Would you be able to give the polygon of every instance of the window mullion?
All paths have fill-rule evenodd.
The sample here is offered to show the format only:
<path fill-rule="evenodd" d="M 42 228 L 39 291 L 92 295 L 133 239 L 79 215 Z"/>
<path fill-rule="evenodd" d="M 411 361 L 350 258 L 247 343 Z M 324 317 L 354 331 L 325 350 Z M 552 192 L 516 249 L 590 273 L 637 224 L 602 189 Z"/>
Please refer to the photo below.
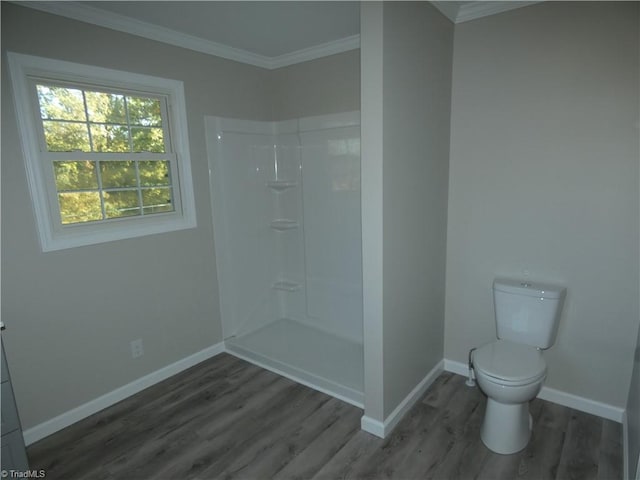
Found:
<path fill-rule="evenodd" d="M 129 146 L 129 151 L 133 153 L 133 142 L 132 137 L 130 117 L 129 110 L 129 103 L 126 95 L 123 95 L 124 106 L 125 110 L 125 118 L 127 125 L 128 140 Z"/>
<path fill-rule="evenodd" d="M 140 212 L 142 216 L 144 216 L 144 212 L 142 194 L 141 181 L 140 183 L 139 161 L 136 159 L 134 160 L 135 164 L 136 180 L 137 188 L 138 200 L 140 208 Z"/>
<path fill-rule="evenodd" d="M 172 153 L 170 163 L 170 175 L 169 182 L 171 194 L 173 205 L 175 211 L 182 211 L 182 193 L 180 185 L 178 162 L 177 154 Z"/>
<path fill-rule="evenodd" d="M 30 190 L 43 252 L 188 228 L 196 225 L 191 177 L 183 83 L 178 81 L 8 52 L 8 58 Z M 120 152 L 97 152 L 106 130 L 107 135 L 117 142 L 109 148 Z M 139 205 L 138 221 L 133 217 L 134 196 Z M 116 112 L 118 117 L 106 115 L 105 119 L 92 116 L 103 113 Z M 136 187 L 106 188 L 110 185 L 133 185 L 135 181 Z M 133 127 L 141 129 L 134 142 Z M 133 123 L 140 107 L 140 121 Z M 174 147 L 180 147 L 179 163 Z M 164 136 L 164 151 L 162 151 L 160 134 Z M 153 152 L 133 152 L 142 149 L 157 150 Z M 142 186 L 143 175 L 147 184 Z M 162 178 L 169 170 L 168 178 Z"/>
<path fill-rule="evenodd" d="M 102 218 L 104 220 L 107 218 L 104 197 L 104 190 L 102 185 L 101 166 L 101 160 L 96 160 L 96 173 L 99 193 L 101 206 Z"/>
<path fill-rule="evenodd" d="M 163 121 L 162 125 L 165 142 L 165 151 L 173 153 L 174 149 L 170 128 L 170 123 L 167 121 Z M 169 103 L 168 98 L 164 97 L 160 103 L 162 111 L 161 112 L 161 116 L 163 120 L 169 118 L 169 111 L 170 107 Z"/>
<path fill-rule="evenodd" d="M 85 124 L 87 129 L 90 149 L 93 153 L 94 149 L 92 134 L 89 121 L 89 114 L 85 90 L 82 90 L 83 102 L 84 109 L 85 113 Z"/>

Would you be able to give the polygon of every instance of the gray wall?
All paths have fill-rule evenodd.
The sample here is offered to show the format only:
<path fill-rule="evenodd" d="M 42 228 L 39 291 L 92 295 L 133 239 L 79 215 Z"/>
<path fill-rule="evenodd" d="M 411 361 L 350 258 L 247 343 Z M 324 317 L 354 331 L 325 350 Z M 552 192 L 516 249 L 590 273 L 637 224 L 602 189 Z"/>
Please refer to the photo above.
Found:
<path fill-rule="evenodd" d="M 640 479 L 640 379 L 640 329 L 638 329 L 631 380 L 626 406 L 627 412 L 628 442 L 626 446 L 628 457 L 628 466 L 629 478 L 633 478 Z"/>
<path fill-rule="evenodd" d="M 269 92 L 273 107 L 272 116 L 273 120 L 280 120 L 349 111 L 356 111 L 360 109 L 360 50 L 354 50 L 273 70 L 269 77 Z"/>
<path fill-rule="evenodd" d="M 23 426 L 29 428 L 222 340 L 209 194 L 203 118 L 206 114 L 268 121 L 274 117 L 275 105 L 285 104 L 286 92 L 281 92 L 276 103 L 273 98 L 274 80 L 279 74 L 304 81 L 307 69 L 314 71 L 320 86 L 322 71 L 309 61 L 299 69 L 290 66 L 288 75 L 206 55 L 2 2 L 2 317 L 9 329 L 3 334 Z M 40 251 L 17 131 L 13 101 L 5 54 L 7 50 L 182 80 L 185 89 L 198 225 L 195 229 L 47 253 Z M 326 88 L 310 103 L 303 106 L 309 116 L 323 102 L 332 107 L 320 109 L 317 114 L 358 109 L 358 92 L 350 91 L 354 98 L 348 102 L 342 94 L 337 103 Z M 129 341 L 142 337 L 146 354 L 137 360 L 131 360 Z M 346 63 L 325 60 L 330 83 Z"/>
<path fill-rule="evenodd" d="M 568 293 L 555 346 L 544 353 L 549 369 L 546 386 L 622 408 L 626 403 L 638 322 L 638 224 L 639 220 L 638 181 L 639 152 L 638 147 L 638 2 L 548 2 L 457 25 L 455 33 L 447 259 L 445 358 L 466 363 L 468 349 L 495 339 L 491 283 L 496 275 L 522 277 L 527 269 L 531 278 L 567 285 Z"/>
<path fill-rule="evenodd" d="M 384 395 L 386 417 L 443 357 L 447 198 L 453 33 L 453 24 L 428 2 L 390 2 L 384 4 L 384 85 L 383 108 L 384 112 L 383 251 L 384 378 L 385 382 Z"/>
<path fill-rule="evenodd" d="M 383 168 L 384 163 L 383 146 L 384 129 L 383 94 L 383 41 L 384 19 L 382 2 L 361 2 L 361 188 L 363 301 L 364 377 L 364 410 L 365 416 L 378 422 L 383 422 L 385 418 L 384 409 L 383 303 Z"/>
<path fill-rule="evenodd" d="M 443 357 L 445 262 L 452 50 L 453 46 L 453 25 L 427 2 L 389 2 L 365 7 L 362 18 L 363 84 L 363 178 L 363 263 L 377 268 L 377 273 L 364 271 L 365 335 L 370 327 L 378 331 L 382 328 L 381 342 L 365 346 L 365 369 L 379 370 L 377 383 L 382 382 L 382 389 L 365 371 L 365 394 L 383 395 L 382 402 L 367 398 L 364 415 L 383 421 Z M 379 136 L 382 132 L 382 156 L 367 144 L 366 138 Z M 381 226 L 382 239 L 369 238 L 364 230 L 374 233 Z M 376 102 L 376 96 L 382 99 L 382 107 L 370 108 L 366 99 Z M 376 176 L 365 172 L 370 166 L 377 170 Z M 382 298 L 375 298 L 381 288 Z"/>

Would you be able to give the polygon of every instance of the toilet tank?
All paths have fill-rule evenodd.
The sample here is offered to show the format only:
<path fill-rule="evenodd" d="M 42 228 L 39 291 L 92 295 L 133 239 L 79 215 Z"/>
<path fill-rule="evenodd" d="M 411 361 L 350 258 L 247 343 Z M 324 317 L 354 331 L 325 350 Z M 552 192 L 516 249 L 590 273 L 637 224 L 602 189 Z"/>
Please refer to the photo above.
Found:
<path fill-rule="evenodd" d="M 546 349 L 554 344 L 561 312 L 567 288 L 528 281 L 496 278 L 493 285 L 497 338 Z"/>

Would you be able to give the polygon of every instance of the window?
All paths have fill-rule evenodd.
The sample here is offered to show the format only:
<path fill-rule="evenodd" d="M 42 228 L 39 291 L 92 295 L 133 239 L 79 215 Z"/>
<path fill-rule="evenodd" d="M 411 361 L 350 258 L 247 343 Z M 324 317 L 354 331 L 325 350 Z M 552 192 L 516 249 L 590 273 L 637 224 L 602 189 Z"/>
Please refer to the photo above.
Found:
<path fill-rule="evenodd" d="M 181 82 L 36 57 L 9 53 L 9 60 L 30 188 L 42 246 L 45 251 L 194 227 L 195 223 L 183 88 Z"/>

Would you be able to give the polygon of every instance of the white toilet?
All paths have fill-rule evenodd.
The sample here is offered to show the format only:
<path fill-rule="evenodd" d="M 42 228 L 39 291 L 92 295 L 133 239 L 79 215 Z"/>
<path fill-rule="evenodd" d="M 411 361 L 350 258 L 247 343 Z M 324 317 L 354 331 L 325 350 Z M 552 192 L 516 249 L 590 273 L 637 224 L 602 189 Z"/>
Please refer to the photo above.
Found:
<path fill-rule="evenodd" d="M 541 350 L 551 347 L 555 340 L 561 310 L 566 292 L 566 288 L 532 282 L 495 278 L 493 285 L 495 315 L 498 340 L 472 351 L 472 365 L 479 388 L 489 397 L 481 430 L 481 439 L 490 450 L 502 454 L 510 454 L 522 450 L 528 443 L 531 435 L 532 421 L 529 412 L 528 404 L 539 392 L 546 377 L 547 369 Z"/>

